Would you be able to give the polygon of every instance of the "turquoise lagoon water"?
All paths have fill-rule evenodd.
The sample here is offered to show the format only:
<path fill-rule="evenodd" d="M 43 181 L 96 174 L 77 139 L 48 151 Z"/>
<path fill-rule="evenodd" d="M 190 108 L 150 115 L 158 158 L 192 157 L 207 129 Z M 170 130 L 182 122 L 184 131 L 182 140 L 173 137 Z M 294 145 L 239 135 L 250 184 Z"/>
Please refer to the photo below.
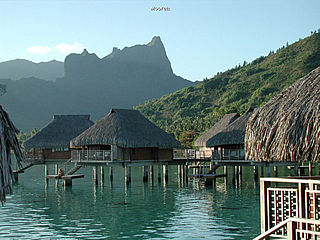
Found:
<path fill-rule="evenodd" d="M 9 196 L 4 206 L 0 208 L 0 239 L 7 239 L 251 239 L 259 234 L 260 229 L 259 196 L 259 186 L 253 181 L 252 168 L 244 169 L 242 180 L 237 186 L 233 186 L 231 180 L 226 184 L 223 179 L 219 179 L 214 187 L 205 187 L 203 183 L 192 179 L 188 183 L 182 182 L 178 178 L 176 166 L 169 166 L 169 183 L 158 182 L 156 177 L 154 182 L 142 183 L 142 169 L 137 167 L 132 169 L 132 183 L 126 187 L 124 183 L 123 168 L 119 167 L 114 170 L 114 181 L 110 182 L 107 171 L 102 185 L 99 179 L 99 184 L 94 187 L 92 179 L 92 167 L 86 167 L 78 172 L 85 174 L 85 178 L 73 180 L 73 187 L 64 188 L 62 182 L 57 187 L 52 179 L 46 187 L 44 176 L 44 166 L 35 166 L 20 175 L 19 183 L 15 183 L 13 188 L 14 194 Z M 155 168 L 155 178 L 158 173 Z M 50 168 L 51 174 L 54 168 Z"/>

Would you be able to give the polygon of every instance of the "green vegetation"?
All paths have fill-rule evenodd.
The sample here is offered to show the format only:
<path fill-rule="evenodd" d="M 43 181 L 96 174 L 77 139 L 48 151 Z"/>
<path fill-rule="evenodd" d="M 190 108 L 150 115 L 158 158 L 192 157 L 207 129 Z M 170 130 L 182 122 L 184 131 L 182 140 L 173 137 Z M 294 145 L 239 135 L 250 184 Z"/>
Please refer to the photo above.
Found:
<path fill-rule="evenodd" d="M 22 132 L 24 131 L 20 131 L 18 135 L 18 139 L 20 146 L 22 146 L 24 142 L 36 134 L 38 131 L 35 127 L 29 134 L 27 133 Z"/>
<path fill-rule="evenodd" d="M 181 140 L 184 146 L 189 146 L 200 134 L 208 129 L 226 113 L 237 112 L 241 114 L 250 107 L 255 107 L 262 106 L 275 95 L 312 70 L 320 65 L 320 33 L 315 33 L 310 36 L 291 45 L 278 49 L 275 53 L 271 50 L 268 56 L 262 56 L 253 61 L 249 64 L 244 62 L 243 66 L 237 66 L 222 73 L 219 73 L 211 79 L 206 79 L 197 85 L 185 88 L 164 96 L 159 99 L 154 99 L 136 107 L 142 114 L 166 131 L 174 134 L 177 139 Z"/>

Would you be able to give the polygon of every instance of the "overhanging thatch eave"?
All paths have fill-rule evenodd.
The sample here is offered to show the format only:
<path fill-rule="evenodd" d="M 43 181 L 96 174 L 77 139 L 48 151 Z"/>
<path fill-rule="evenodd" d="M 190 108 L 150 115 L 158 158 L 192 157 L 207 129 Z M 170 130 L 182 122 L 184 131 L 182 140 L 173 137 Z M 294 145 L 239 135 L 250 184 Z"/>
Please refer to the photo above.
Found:
<path fill-rule="evenodd" d="M 249 119 L 246 131 L 246 154 L 248 159 L 259 161 L 305 161 L 320 162 L 320 66 L 306 76 L 300 79 L 290 87 L 270 100 L 267 104 L 258 111 Z"/>

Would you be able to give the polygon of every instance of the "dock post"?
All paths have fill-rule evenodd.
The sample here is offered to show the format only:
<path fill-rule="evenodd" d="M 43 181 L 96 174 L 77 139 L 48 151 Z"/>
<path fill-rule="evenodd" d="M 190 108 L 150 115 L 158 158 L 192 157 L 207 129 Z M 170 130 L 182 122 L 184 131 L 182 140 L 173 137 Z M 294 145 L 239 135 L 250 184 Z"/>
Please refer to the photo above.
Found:
<path fill-rule="evenodd" d="M 14 181 L 17 182 L 18 182 L 19 178 L 19 176 L 18 172 L 13 172 L 14 177 Z"/>
<path fill-rule="evenodd" d="M 309 176 L 312 176 L 312 162 L 309 162 L 309 167 L 308 165 L 309 171 Z"/>
<path fill-rule="evenodd" d="M 97 168 L 99 167 L 95 166 L 93 168 L 93 182 L 96 186 L 98 183 L 98 169 Z"/>
<path fill-rule="evenodd" d="M 168 182 L 168 164 L 164 164 L 166 165 L 163 165 L 163 173 L 165 181 L 166 182 Z"/>
<path fill-rule="evenodd" d="M 296 163 L 295 168 L 295 176 L 298 176 L 299 174 L 299 163 Z"/>
<path fill-rule="evenodd" d="M 227 166 L 224 166 L 225 182 L 226 184 L 228 181 L 228 170 Z"/>
<path fill-rule="evenodd" d="M 256 180 L 257 182 L 258 178 L 258 167 L 256 166 L 253 167 L 254 173 L 254 180 Z"/>
<path fill-rule="evenodd" d="M 58 175 L 59 167 L 59 165 L 57 164 L 55 164 L 55 175 Z M 57 177 L 56 181 L 56 185 L 57 187 L 59 183 L 59 179 Z"/>
<path fill-rule="evenodd" d="M 267 176 L 270 177 L 271 177 L 271 167 L 269 165 L 267 168 Z"/>
<path fill-rule="evenodd" d="M 186 180 L 185 178 L 186 182 L 187 183 L 188 183 L 188 179 L 189 181 L 188 176 L 188 169 L 189 171 L 188 165 L 188 161 L 185 166 L 185 176 Z"/>
<path fill-rule="evenodd" d="M 100 174 L 101 180 L 100 178 L 101 182 L 101 185 L 103 185 L 105 176 L 104 169 L 104 168 L 102 165 L 100 168 Z"/>
<path fill-rule="evenodd" d="M 233 178 L 232 176 L 232 181 L 233 185 L 235 185 L 236 177 L 236 166 L 233 166 L 232 169 L 232 174 Z"/>
<path fill-rule="evenodd" d="M 49 179 L 46 177 L 49 175 L 49 171 L 48 164 L 45 164 L 45 170 L 44 168 L 45 173 L 45 177 L 46 183 L 47 185 L 49 183 Z"/>
<path fill-rule="evenodd" d="M 150 180 L 152 184 L 154 180 L 154 169 L 153 165 L 150 165 L 150 171 L 149 176 L 150 174 Z"/>
<path fill-rule="evenodd" d="M 158 168 L 158 181 L 160 184 L 161 180 L 161 166 L 159 163 Z"/>
<path fill-rule="evenodd" d="M 276 166 L 274 166 L 274 171 L 275 177 L 278 177 L 278 167 Z"/>
<path fill-rule="evenodd" d="M 148 166 L 144 166 L 142 167 L 143 169 L 143 182 L 147 182 L 148 180 Z"/>
<path fill-rule="evenodd" d="M 126 185 L 130 183 L 131 181 L 131 167 L 130 167 L 126 165 L 125 168 L 125 183 Z"/>
<path fill-rule="evenodd" d="M 264 177 L 264 167 L 262 166 L 261 165 L 260 170 L 261 170 L 260 177 Z"/>
<path fill-rule="evenodd" d="M 72 186 L 72 179 L 64 179 L 64 184 L 65 188 L 67 186 Z"/>
<path fill-rule="evenodd" d="M 318 174 L 320 177 L 320 163 L 318 163 Z"/>
<path fill-rule="evenodd" d="M 113 180 L 113 167 L 109 167 L 109 176 L 111 183 Z"/>

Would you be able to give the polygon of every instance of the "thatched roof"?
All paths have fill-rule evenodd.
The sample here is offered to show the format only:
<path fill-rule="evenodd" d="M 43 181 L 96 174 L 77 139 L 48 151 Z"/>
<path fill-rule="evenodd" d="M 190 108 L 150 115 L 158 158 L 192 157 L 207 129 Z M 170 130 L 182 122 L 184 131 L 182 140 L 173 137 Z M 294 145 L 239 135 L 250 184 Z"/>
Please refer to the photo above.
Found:
<path fill-rule="evenodd" d="M 207 147 L 207 143 L 211 138 L 215 136 L 238 118 L 239 118 L 239 114 L 235 113 L 231 113 L 223 116 L 220 121 L 219 121 L 212 127 L 200 136 L 198 138 L 195 142 L 194 145 L 196 146 L 203 147 Z"/>
<path fill-rule="evenodd" d="M 244 145 L 244 140 L 247 121 L 252 114 L 254 110 L 251 108 L 250 109 L 246 111 L 243 115 L 238 118 L 221 130 L 208 140 L 206 145 L 209 147 L 214 147 L 230 145 Z"/>
<path fill-rule="evenodd" d="M 102 145 L 116 145 L 120 147 L 131 148 L 156 147 L 165 149 L 168 148 L 177 148 L 181 147 L 180 142 L 170 135 L 152 123 L 148 120 L 136 110 L 116 109 L 112 109 L 108 115 L 74 139 L 69 143 L 72 147 L 97 144 Z"/>
<path fill-rule="evenodd" d="M 271 161 L 275 160 L 288 161 L 297 161 L 301 160 L 308 161 L 320 161 L 320 66 L 306 76 L 300 79 L 293 85 L 278 95 L 273 98 L 264 106 L 257 111 L 249 120 L 246 132 L 246 154 L 248 159 L 260 161 Z"/>
<path fill-rule="evenodd" d="M 14 151 L 16 158 L 18 166 L 21 167 L 21 163 L 23 159 L 23 156 L 16 136 L 19 132 L 18 130 L 11 121 L 7 113 L 3 110 L 0 105 L 0 201 L 1 203 L 5 202 L 6 198 L 6 194 L 12 193 L 11 183 L 13 179 L 12 165 L 11 156 L 11 150 Z"/>
<path fill-rule="evenodd" d="M 70 140 L 77 136 L 87 129 L 93 125 L 93 123 L 90 119 L 90 115 L 54 115 L 52 121 L 48 125 L 43 128 L 36 134 L 24 143 L 24 147 L 28 149 L 33 148 L 41 149 L 48 148 L 52 148 L 69 147 Z"/>

